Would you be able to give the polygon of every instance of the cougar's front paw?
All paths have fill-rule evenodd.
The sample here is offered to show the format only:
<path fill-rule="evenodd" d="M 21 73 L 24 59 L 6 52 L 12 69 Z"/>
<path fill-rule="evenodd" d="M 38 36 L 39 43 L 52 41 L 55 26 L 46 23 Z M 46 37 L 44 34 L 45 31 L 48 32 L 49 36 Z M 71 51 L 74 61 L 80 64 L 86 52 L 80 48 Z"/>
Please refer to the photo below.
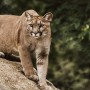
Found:
<path fill-rule="evenodd" d="M 31 75 L 27 77 L 29 78 L 29 79 L 34 81 L 38 81 L 39 79 L 37 75 Z"/>
<path fill-rule="evenodd" d="M 42 86 L 39 85 L 40 90 L 51 90 L 50 86 L 46 85 L 42 85 Z"/>
<path fill-rule="evenodd" d="M 25 76 L 31 80 L 36 81 L 40 80 L 39 79 L 38 76 L 36 72 L 36 70 L 32 69 L 34 70 L 27 70 L 23 72 L 25 72 Z"/>
<path fill-rule="evenodd" d="M 2 52 L 0 52 L 0 57 L 5 57 L 5 54 Z"/>

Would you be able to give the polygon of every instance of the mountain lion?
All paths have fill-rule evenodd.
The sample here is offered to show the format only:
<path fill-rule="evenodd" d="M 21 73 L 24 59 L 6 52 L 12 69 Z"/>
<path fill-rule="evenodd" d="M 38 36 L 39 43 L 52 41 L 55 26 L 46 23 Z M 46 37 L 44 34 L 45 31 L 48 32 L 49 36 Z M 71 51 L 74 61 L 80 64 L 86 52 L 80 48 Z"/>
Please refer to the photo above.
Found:
<path fill-rule="evenodd" d="M 21 16 L 9 15 L 0 15 L 0 56 L 4 56 L 4 53 L 13 54 L 17 54 L 18 52 L 20 57 L 21 63 L 21 64 L 23 68 L 25 74 L 28 78 L 34 80 L 38 80 L 39 78 L 39 85 L 44 88 L 46 88 L 47 84 L 46 83 L 46 79 L 48 64 L 48 58 L 50 49 L 51 39 L 51 32 L 50 23 L 52 20 L 53 14 L 49 12 L 47 13 L 43 16 L 38 15 L 38 13 L 36 11 L 32 10 L 26 10 Z M 31 59 L 31 53 L 34 52 L 35 54 L 37 66 L 37 75 L 33 68 L 33 65 Z"/>

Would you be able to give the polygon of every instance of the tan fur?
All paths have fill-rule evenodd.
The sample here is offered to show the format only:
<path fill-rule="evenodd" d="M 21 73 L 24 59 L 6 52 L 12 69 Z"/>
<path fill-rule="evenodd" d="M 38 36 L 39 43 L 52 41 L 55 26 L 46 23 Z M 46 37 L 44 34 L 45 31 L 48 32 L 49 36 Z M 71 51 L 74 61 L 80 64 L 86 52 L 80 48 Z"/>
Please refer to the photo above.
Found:
<path fill-rule="evenodd" d="M 39 82 L 40 86 L 46 86 L 46 79 L 48 64 L 48 57 L 50 49 L 51 39 L 51 35 L 50 22 L 52 18 L 52 14 L 50 13 L 48 13 L 44 16 L 39 16 L 36 11 L 32 10 L 26 10 L 21 16 L 7 15 L 0 15 L 0 51 L 5 53 L 14 54 L 19 54 L 25 75 L 29 78 L 34 80 L 38 80 L 39 77 Z M 31 53 L 34 52 L 35 52 L 36 57 L 37 61 L 37 71 L 38 77 L 36 74 L 34 70 L 33 69 L 33 65 L 31 59 Z"/>

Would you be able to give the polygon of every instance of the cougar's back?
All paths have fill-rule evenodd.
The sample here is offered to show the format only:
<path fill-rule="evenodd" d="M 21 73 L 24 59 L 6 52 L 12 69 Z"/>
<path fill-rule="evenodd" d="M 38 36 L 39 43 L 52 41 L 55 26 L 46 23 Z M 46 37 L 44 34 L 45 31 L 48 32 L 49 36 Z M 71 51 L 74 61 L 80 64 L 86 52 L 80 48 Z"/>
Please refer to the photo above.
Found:
<path fill-rule="evenodd" d="M 19 16 L 9 15 L 0 15 L 0 51 L 7 53 L 9 53 L 13 52 L 12 48 L 15 47 L 15 42 L 13 37 L 14 37 L 15 30 L 18 24 L 17 23 L 17 22 L 19 18 Z"/>

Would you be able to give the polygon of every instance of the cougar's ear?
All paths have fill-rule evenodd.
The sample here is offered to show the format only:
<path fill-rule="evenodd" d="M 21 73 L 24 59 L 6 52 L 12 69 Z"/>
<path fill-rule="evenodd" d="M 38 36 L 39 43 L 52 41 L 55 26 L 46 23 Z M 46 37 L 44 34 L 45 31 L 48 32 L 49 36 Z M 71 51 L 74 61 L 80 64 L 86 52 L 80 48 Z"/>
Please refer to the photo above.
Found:
<path fill-rule="evenodd" d="M 25 15 L 27 19 L 27 20 L 31 20 L 33 16 L 31 14 L 30 16 L 30 12 L 29 14 L 26 10 Z"/>
<path fill-rule="evenodd" d="M 51 22 L 53 17 L 53 14 L 50 12 L 49 12 L 45 14 L 43 18 L 44 18 L 44 20 Z"/>

